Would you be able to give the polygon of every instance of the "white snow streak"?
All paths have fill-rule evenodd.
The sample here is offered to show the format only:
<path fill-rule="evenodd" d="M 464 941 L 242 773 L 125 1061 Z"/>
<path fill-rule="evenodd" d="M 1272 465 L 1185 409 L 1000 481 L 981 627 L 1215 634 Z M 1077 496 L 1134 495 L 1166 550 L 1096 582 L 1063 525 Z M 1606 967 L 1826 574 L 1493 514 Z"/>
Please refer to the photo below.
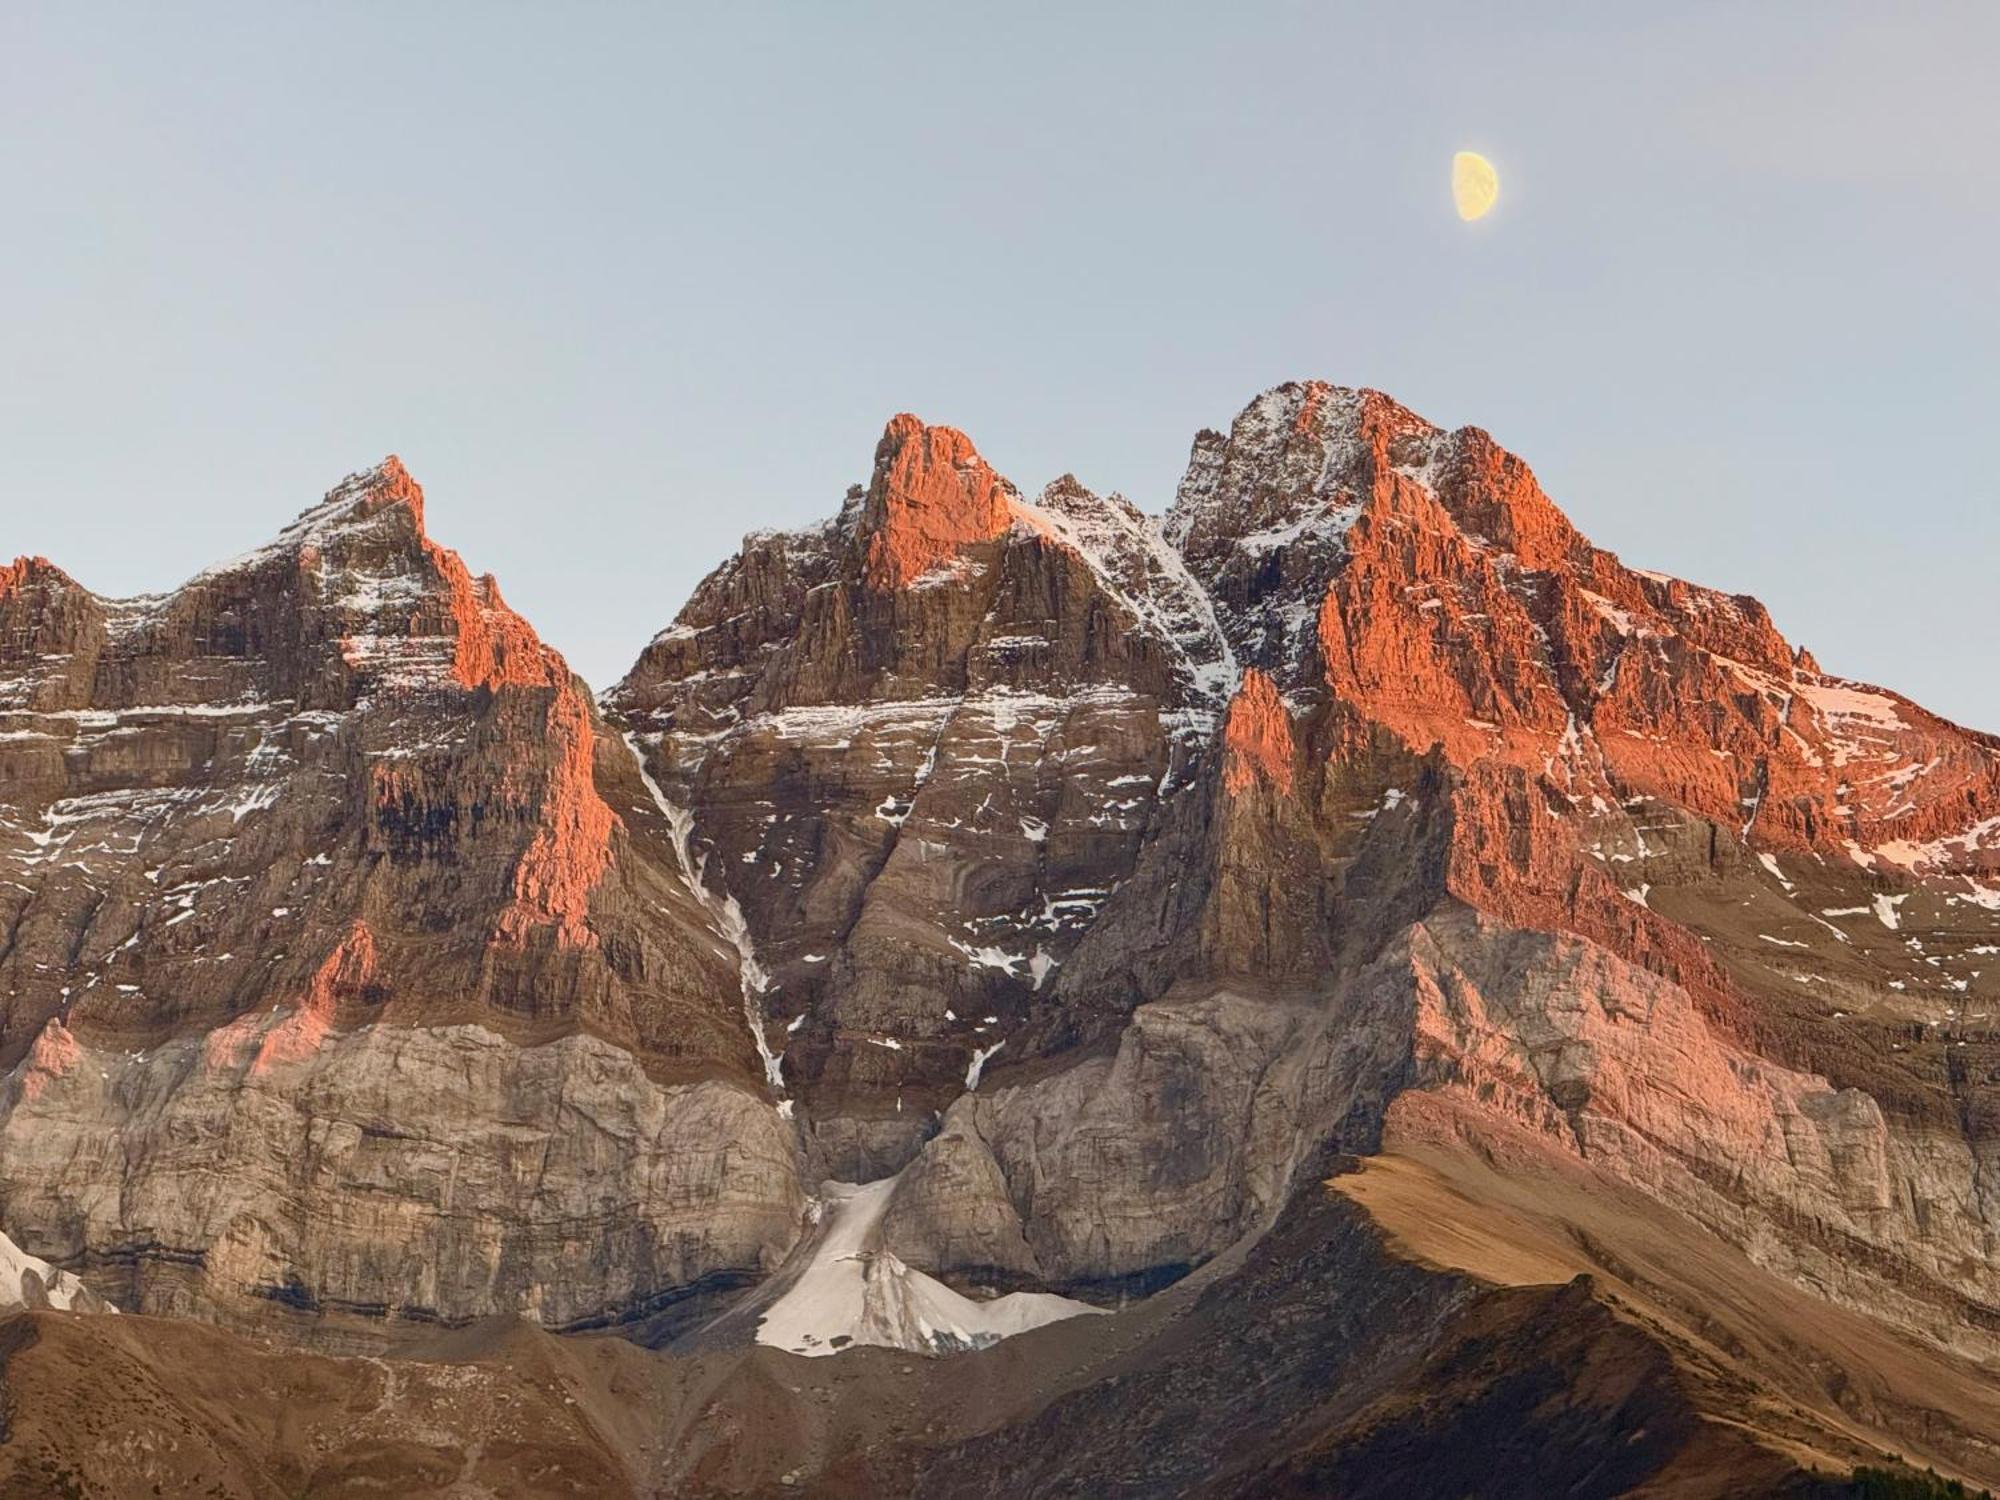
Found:
<path fill-rule="evenodd" d="M 692 814 L 671 801 L 649 771 L 635 734 L 627 732 L 622 737 L 653 803 L 669 824 L 674 851 L 685 882 L 738 954 L 743 1013 L 763 1065 L 767 1082 L 775 1091 L 783 1092 L 782 1052 L 773 1053 L 768 1044 L 761 1014 L 761 999 L 769 979 L 755 956 L 753 942 L 738 902 L 732 895 L 717 895 L 705 885 L 705 861 L 696 861 L 691 848 Z"/>
<path fill-rule="evenodd" d="M 1102 1310 L 1054 1294 L 1017 1292 L 988 1301 L 974 1301 L 907 1265 L 881 1245 L 881 1225 L 899 1178 L 892 1177 L 865 1185 L 829 1181 L 822 1186 L 819 1236 L 808 1263 L 788 1290 L 765 1313 L 756 1332 L 756 1341 L 808 1356 L 826 1356 L 852 1345 L 872 1345 L 938 1354 L 981 1348 L 1043 1324 Z"/>

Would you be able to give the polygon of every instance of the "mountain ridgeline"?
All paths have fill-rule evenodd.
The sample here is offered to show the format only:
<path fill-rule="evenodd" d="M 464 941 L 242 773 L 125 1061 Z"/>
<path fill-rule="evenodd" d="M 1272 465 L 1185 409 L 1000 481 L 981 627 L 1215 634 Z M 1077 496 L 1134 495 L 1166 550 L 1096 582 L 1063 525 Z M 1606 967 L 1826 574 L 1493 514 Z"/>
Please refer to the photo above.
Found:
<path fill-rule="evenodd" d="M 84 1323 L 38 1307 L 6 1360 L 16 1474 L 99 1472 L 46 1414 L 64 1401 L 157 1437 L 155 1482 L 198 1446 L 234 1495 L 390 1473 L 413 1494 L 449 1492 L 407 1450 L 426 1443 L 504 1494 L 530 1469 L 608 1493 L 988 1494 L 1002 1453 L 1032 1452 L 1013 1493 L 1278 1494 L 1471 1493 L 1794 1494 L 1856 1465 L 1907 1462 L 1994 1482 L 2000 1466 L 2000 742 L 1822 668 L 1752 600 L 1629 567 L 1576 532 L 1521 462 L 1477 429 L 1441 430 L 1379 393 L 1306 381 L 1266 391 L 1224 431 L 1202 431 L 1164 517 L 1064 476 L 1030 499 L 953 429 L 891 419 L 868 475 L 820 526 L 748 536 L 600 698 L 424 525 L 422 491 L 394 459 L 345 481 L 264 547 L 157 597 L 104 599 L 40 558 L 0 570 L 0 1226 L 83 1301 L 143 1315 Z M 315 1416 L 288 1423 L 203 1369 L 245 1335 L 305 1347 L 293 1374 Z M 525 1411 L 567 1391 L 490 1474 L 465 1380 Z M 379 1378 L 429 1393 L 423 1420 L 393 1413 Z M 139 1416 L 113 1390 L 160 1390 Z"/>

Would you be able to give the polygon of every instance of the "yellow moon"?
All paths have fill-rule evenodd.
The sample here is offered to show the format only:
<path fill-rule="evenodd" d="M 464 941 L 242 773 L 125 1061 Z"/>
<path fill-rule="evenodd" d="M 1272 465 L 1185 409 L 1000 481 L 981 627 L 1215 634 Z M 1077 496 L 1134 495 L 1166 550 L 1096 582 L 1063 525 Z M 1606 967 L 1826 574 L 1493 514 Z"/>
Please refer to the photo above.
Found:
<path fill-rule="evenodd" d="M 1462 151 L 1455 154 L 1452 166 L 1452 193 L 1457 213 L 1461 220 L 1469 222 L 1480 219 L 1492 209 L 1499 195 L 1498 173 L 1489 161 L 1476 152 Z"/>

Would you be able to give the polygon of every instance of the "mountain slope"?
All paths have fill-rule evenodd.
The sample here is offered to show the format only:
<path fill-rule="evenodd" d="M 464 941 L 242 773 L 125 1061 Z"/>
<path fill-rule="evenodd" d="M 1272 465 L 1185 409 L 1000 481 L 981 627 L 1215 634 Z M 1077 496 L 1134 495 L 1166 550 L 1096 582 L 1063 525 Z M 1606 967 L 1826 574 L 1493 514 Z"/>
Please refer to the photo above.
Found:
<path fill-rule="evenodd" d="M 1004 1460 L 1031 1493 L 1354 1490 L 1407 1470 L 1439 1488 L 1540 1474 L 1566 1493 L 1784 1491 L 1887 1451 L 1987 1479 L 2000 1473 L 1984 1371 L 2000 1358 L 2000 970 L 2000 743 L 1823 670 L 1752 601 L 1630 569 L 1577 534 L 1520 463 L 1475 429 L 1445 432 L 1377 393 L 1304 382 L 1270 390 L 1195 448 L 1164 519 L 1063 478 L 1028 500 L 957 431 L 897 416 L 837 514 L 819 528 L 748 537 L 595 707 L 527 627 L 422 534 L 419 496 L 398 469 L 352 480 L 266 550 L 158 601 L 98 601 L 41 564 L 16 565 L 0 597 L 8 662 L 11 852 L 0 1224 L 139 1311 L 188 1311 L 346 1349 L 517 1312 L 555 1329 L 614 1326 L 668 1351 L 595 1353 L 622 1372 L 589 1416 L 624 1482 L 749 1493 L 803 1477 L 826 1492 L 983 1493 Z M 633 1446 L 666 1393 L 683 1444 L 671 1458 Z M 821 1352 L 811 1378 L 762 1341 Z M 1611 1433 L 1651 1434 L 1605 1463 Z"/>
<path fill-rule="evenodd" d="M 1997 1038 L 1988 1023 L 2000 898 L 1981 846 L 2000 807 L 2000 744 L 1825 672 L 1780 637 L 1759 604 L 1629 569 L 1576 534 L 1519 462 L 1473 428 L 1448 434 L 1378 394 L 1306 382 L 1266 392 L 1224 433 L 1202 433 L 1165 522 L 1150 522 L 1063 481 L 1031 504 L 994 476 L 961 434 L 898 417 L 878 447 L 874 477 L 824 529 L 748 541 L 604 700 L 681 802 L 772 972 L 764 1006 L 825 1175 L 900 1177 L 883 1232 L 898 1256 L 934 1274 L 1088 1294 L 1160 1285 L 1268 1222 L 1319 1140 L 1372 1150 L 1389 1104 L 1407 1088 L 1477 1098 L 1498 1122 L 1530 1121 L 1554 1151 L 1601 1163 L 1818 1289 L 1974 1353 L 1993 1349 Z"/>
<path fill-rule="evenodd" d="M 620 743 L 600 730 L 583 687 L 497 592 L 424 533 L 421 491 L 395 460 L 344 482 L 265 547 L 153 599 L 102 600 L 38 559 L 0 576 L 0 924 L 0 1060 L 0 1212 L 11 1229 L 68 1263 L 94 1268 L 122 1304 L 260 1320 L 283 1307 L 448 1319 L 535 1306 L 554 1322 L 610 1316 L 715 1273 L 753 1274 L 790 1241 L 799 1199 L 788 1131 L 761 1097 L 734 953 L 680 873 L 668 830 Z M 571 1242 L 585 1223 L 599 1242 L 582 1257 Z M 749 1151 L 755 1172 L 722 1170 Z"/>
<path fill-rule="evenodd" d="M 764 1347 L 676 1356 L 609 1338 L 560 1339 L 497 1319 L 382 1361 L 280 1353 L 184 1320 L 21 1318 L 0 1325 L 0 1376 L 15 1426 L 0 1450 L 0 1490 L 68 1477 L 92 1494 L 184 1488 L 194 1477 L 233 1498 L 391 1488 L 408 1496 L 459 1493 L 468 1482 L 508 1495 L 941 1495 L 1409 1493 L 1834 1497 L 1850 1491 L 1811 1479 L 1903 1459 L 1953 1472 L 1991 1473 L 1995 1395 L 1976 1370 L 1915 1350 L 1782 1284 L 1639 1200 L 1605 1194 L 1603 1183 L 1506 1180 L 1435 1157 L 1391 1154 L 1312 1185 L 1247 1255 L 1119 1315 L 1071 1320 L 980 1351 L 930 1359 L 868 1347 L 813 1360 Z M 1890 1400 L 1913 1439 L 1887 1444 L 1873 1431 Z M 1458 1266 L 1439 1259 L 1439 1229 L 1463 1235 Z M 1596 1240 L 1582 1247 L 1560 1225 L 1584 1214 Z"/>

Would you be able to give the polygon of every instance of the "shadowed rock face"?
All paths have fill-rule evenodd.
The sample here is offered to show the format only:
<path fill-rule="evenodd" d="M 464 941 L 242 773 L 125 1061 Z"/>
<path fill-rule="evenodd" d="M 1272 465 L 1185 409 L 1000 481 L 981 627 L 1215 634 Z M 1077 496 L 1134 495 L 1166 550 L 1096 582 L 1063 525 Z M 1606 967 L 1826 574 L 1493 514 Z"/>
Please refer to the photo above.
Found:
<path fill-rule="evenodd" d="M 1204 752 L 1231 668 L 1209 603 L 1146 517 L 1063 479 L 1030 505 L 990 472 L 961 434 L 898 417 L 883 436 L 872 481 L 827 527 L 785 536 L 758 535 L 707 582 L 604 702 L 669 797 L 690 807 L 711 876 L 742 906 L 767 975 L 767 1031 L 783 1038 L 783 1078 L 805 1101 L 814 1144 L 830 1175 L 874 1176 L 900 1165 L 963 1083 L 975 1054 L 1006 1037 L 1017 1055 L 1061 1050 L 1121 1024 L 1124 1006 L 1062 993 L 1062 967 L 1155 832 L 1163 804 Z"/>

